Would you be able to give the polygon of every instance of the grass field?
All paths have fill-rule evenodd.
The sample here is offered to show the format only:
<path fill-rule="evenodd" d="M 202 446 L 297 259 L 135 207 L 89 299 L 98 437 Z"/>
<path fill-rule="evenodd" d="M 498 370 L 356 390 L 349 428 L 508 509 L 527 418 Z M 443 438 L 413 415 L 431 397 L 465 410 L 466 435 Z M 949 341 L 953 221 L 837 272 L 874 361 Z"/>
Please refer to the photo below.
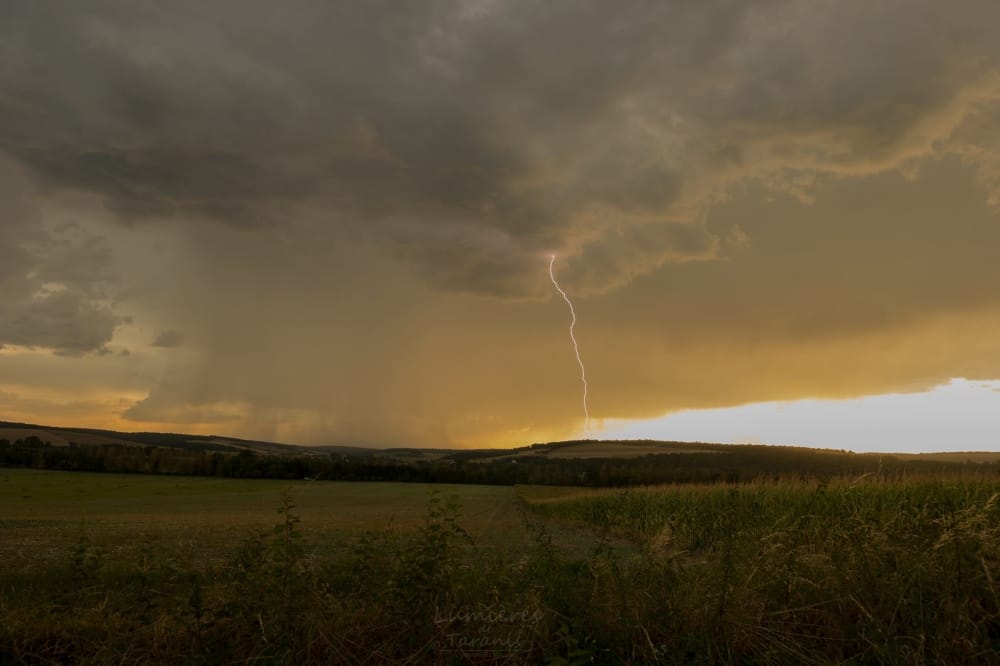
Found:
<path fill-rule="evenodd" d="M 243 539 L 270 530 L 279 517 L 277 511 L 286 493 L 294 500 L 301 530 L 313 548 L 325 548 L 368 530 L 410 531 L 425 524 L 431 491 L 455 496 L 461 507 L 462 527 L 486 543 L 524 538 L 513 488 L 501 486 L 431 486 L 427 484 L 255 480 L 65 472 L 0 468 L 0 557 L 13 570 L 57 559 L 82 536 L 105 548 L 106 555 L 124 559 L 141 543 L 185 544 L 200 557 L 216 560 L 232 552 Z"/>
<path fill-rule="evenodd" d="M 290 492 L 295 498 L 303 521 L 314 527 L 351 529 L 383 527 L 390 522 L 404 526 L 412 526 L 423 519 L 431 487 L 427 484 L 256 480 L 169 476 L 79 473 L 18 469 L 0 469 L 0 499 L 4 519 L 60 520 L 173 525 L 234 525 L 271 524 L 283 493 Z M 442 486 L 437 489 L 458 493 L 471 526 L 495 527 L 513 506 L 514 496 L 511 488 L 492 486 Z"/>
<path fill-rule="evenodd" d="M 0 485 L 0 663 L 348 663 L 969 663 L 1000 662 L 1000 483 L 929 478 L 890 482 L 870 478 L 848 481 L 600 490 L 561 487 L 429 486 L 423 484 L 262 481 L 1 469 Z"/>

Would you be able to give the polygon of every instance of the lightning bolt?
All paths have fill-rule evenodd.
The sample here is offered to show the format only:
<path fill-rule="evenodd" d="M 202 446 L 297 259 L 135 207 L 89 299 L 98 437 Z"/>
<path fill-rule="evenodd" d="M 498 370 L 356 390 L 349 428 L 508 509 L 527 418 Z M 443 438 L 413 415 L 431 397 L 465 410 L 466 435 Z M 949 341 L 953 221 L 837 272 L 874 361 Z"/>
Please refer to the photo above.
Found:
<path fill-rule="evenodd" d="M 585 367 L 580 354 L 579 347 L 574 332 L 577 319 L 574 307 L 566 292 L 561 288 L 556 279 L 554 271 L 554 263 L 557 255 L 551 254 L 550 259 L 549 272 L 550 278 L 555 288 L 565 301 L 568 306 L 572 316 L 572 320 L 569 329 L 569 334 L 571 339 L 575 354 L 581 373 L 581 380 L 583 387 L 583 406 L 585 418 L 584 434 L 589 433 L 589 424 L 590 420 L 588 402 L 588 388 Z"/>

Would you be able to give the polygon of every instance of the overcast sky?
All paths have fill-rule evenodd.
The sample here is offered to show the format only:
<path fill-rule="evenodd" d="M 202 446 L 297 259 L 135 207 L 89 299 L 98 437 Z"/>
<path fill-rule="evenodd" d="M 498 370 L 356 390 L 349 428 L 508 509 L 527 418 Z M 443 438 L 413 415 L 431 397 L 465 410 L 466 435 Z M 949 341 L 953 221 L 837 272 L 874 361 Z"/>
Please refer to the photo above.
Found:
<path fill-rule="evenodd" d="M 0 1 L 0 419 L 68 425 L 226 434 L 303 443 L 445 446 L 507 446 L 579 435 L 583 426 L 579 374 L 568 336 L 569 312 L 548 278 L 549 257 L 579 316 L 576 332 L 587 370 L 593 423 L 651 418 L 686 409 L 923 391 L 961 376 L 973 382 L 1000 379 L 1000 3 L 993 1 L 706 0 L 638 2 L 234 0 Z"/>

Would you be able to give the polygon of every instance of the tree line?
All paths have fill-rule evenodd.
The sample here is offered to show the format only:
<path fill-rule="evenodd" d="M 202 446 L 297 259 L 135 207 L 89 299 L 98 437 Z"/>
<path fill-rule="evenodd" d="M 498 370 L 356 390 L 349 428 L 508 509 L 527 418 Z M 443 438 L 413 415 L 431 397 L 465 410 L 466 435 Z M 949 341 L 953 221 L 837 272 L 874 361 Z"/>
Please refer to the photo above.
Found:
<path fill-rule="evenodd" d="M 493 460 L 461 451 L 430 460 L 405 460 L 386 455 L 347 455 L 339 453 L 318 453 L 310 455 L 261 454 L 247 450 L 236 452 L 115 444 L 53 446 L 34 435 L 13 441 L 0 438 L 0 465 L 56 470 L 188 475 L 239 478 L 458 483 L 502 485 L 526 484 L 616 487 L 670 483 L 739 483 L 796 479 L 819 479 L 877 474 L 887 476 L 959 474 L 982 476 L 1000 476 L 1000 464 L 901 459 L 891 456 L 756 445 L 716 445 L 703 452 L 651 453 L 637 458 L 551 458 L 524 450 L 524 454 Z"/>

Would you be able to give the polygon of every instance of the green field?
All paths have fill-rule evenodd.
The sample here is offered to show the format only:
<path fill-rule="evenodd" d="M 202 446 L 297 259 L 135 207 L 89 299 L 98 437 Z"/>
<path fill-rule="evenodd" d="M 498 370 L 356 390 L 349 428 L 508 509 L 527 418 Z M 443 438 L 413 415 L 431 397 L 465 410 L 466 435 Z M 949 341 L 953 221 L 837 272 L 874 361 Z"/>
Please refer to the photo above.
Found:
<path fill-rule="evenodd" d="M 432 486 L 428 484 L 254 480 L 64 472 L 20 469 L 0 469 L 0 557 L 13 570 L 57 559 L 82 536 L 123 558 L 139 543 L 187 544 L 196 557 L 215 559 L 226 556 L 246 537 L 270 530 L 279 517 L 277 510 L 286 492 L 296 504 L 300 530 L 314 548 L 336 545 L 366 530 L 408 531 L 425 524 L 431 492 L 453 495 L 460 501 L 462 527 L 485 542 L 523 538 L 514 490 L 504 486 Z"/>
<path fill-rule="evenodd" d="M 571 663 L 996 663 L 1000 656 L 1000 483 L 986 480 L 932 479 L 769 483 L 604 490 L 565 487 L 431 486 L 422 484 L 241 480 L 1 469 L 0 485 L 0 663 L 193 663 Z"/>
<path fill-rule="evenodd" d="M 213 526 L 271 524 L 282 494 L 287 491 L 295 498 L 303 521 L 314 527 L 337 529 L 379 528 L 391 522 L 410 527 L 423 518 L 431 487 L 427 484 L 256 480 L 169 476 L 75 473 L 20 469 L 0 469 L 0 501 L 4 520 L 40 520 L 85 521 L 128 525 L 195 526 Z M 514 496 L 511 487 L 467 486 L 435 486 L 439 491 L 456 492 L 461 499 L 466 515 L 476 525 L 493 528 L 513 506 Z"/>

